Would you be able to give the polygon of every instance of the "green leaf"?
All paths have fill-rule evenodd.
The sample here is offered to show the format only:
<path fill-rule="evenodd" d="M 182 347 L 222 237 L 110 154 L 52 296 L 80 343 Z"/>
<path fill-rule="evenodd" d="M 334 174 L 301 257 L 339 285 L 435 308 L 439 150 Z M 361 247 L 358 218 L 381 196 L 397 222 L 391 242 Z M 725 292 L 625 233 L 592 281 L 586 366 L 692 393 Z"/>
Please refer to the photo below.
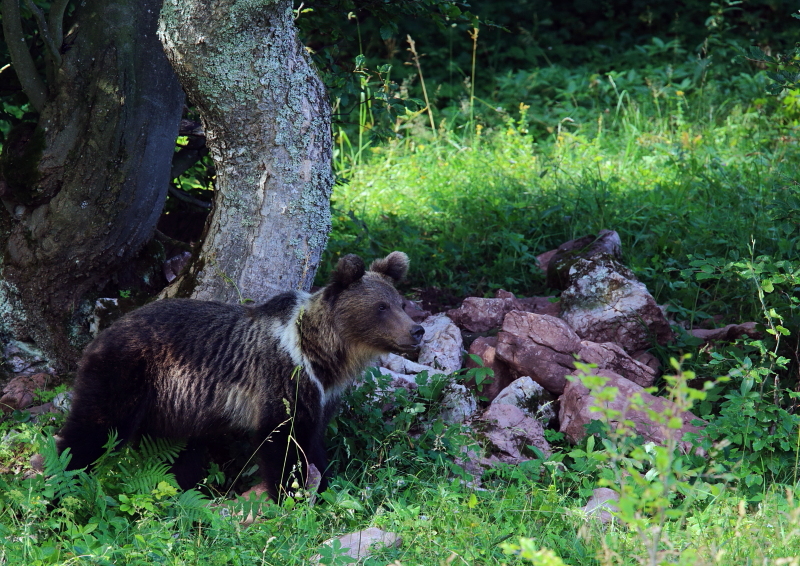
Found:
<path fill-rule="evenodd" d="M 337 502 L 339 506 L 343 508 L 358 511 L 364 510 L 361 504 L 354 500 L 348 499 Z"/>
<path fill-rule="evenodd" d="M 745 483 L 748 487 L 752 487 L 754 485 L 761 485 L 763 481 L 763 477 L 758 474 L 750 474 L 745 477 Z"/>
<path fill-rule="evenodd" d="M 393 23 L 389 23 L 391 24 L 382 25 L 379 30 L 381 39 L 385 41 L 391 38 L 397 31 L 397 26 Z"/>

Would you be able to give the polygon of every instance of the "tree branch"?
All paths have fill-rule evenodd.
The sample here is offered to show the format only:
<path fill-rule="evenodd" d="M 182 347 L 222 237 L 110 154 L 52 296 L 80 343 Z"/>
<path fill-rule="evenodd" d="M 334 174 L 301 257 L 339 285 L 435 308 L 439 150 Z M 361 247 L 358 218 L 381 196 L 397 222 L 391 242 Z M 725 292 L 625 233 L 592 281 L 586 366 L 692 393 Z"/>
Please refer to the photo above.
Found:
<path fill-rule="evenodd" d="M 51 5 L 49 12 L 49 26 L 54 44 L 59 51 L 63 42 L 63 20 L 65 11 L 70 0 L 55 0 Z"/>
<path fill-rule="evenodd" d="M 26 4 L 33 14 L 37 22 L 42 39 L 48 50 L 53 61 L 57 68 L 61 63 L 61 55 L 59 50 L 56 46 L 50 33 L 43 11 L 31 0 L 25 0 Z"/>
<path fill-rule="evenodd" d="M 195 254 L 195 247 L 198 247 L 196 243 L 195 246 L 188 243 L 178 240 L 172 238 L 166 235 L 158 229 L 154 229 L 154 238 L 158 241 L 164 244 L 170 245 L 174 247 Z"/>
<path fill-rule="evenodd" d="M 25 93 L 34 109 L 38 112 L 43 111 L 47 98 L 47 87 L 36 69 L 34 62 L 24 38 L 19 7 L 19 0 L 2 0 L 3 26 L 4 37 L 8 47 L 13 66 Z"/>
<path fill-rule="evenodd" d="M 212 204 L 208 202 L 198 199 L 192 196 L 188 193 L 171 185 L 168 188 L 168 192 L 180 200 L 207 210 L 212 208 Z"/>

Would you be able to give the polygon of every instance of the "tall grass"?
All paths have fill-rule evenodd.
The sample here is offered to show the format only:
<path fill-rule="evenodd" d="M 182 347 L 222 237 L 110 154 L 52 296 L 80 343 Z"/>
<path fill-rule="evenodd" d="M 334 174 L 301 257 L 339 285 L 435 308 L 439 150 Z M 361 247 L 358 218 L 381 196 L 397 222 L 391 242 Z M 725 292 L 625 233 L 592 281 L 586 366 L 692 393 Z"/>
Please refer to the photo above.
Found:
<path fill-rule="evenodd" d="M 660 68 L 643 71 L 597 73 L 553 68 L 509 77 L 500 98 L 518 97 L 516 105 L 492 107 L 471 134 L 458 128 L 468 121 L 468 107 L 440 127 L 438 140 L 426 134 L 419 117 L 397 125 L 402 138 L 369 149 L 369 159 L 355 167 L 340 159 L 340 173 L 351 181 L 334 189 L 334 228 L 327 256 L 329 262 L 348 252 L 378 255 L 392 249 L 405 249 L 412 257 L 411 286 L 444 286 L 459 295 L 488 294 L 501 287 L 526 295 L 546 292 L 535 256 L 569 239 L 605 228 L 619 231 L 627 261 L 661 302 L 670 301 L 689 309 L 699 301 L 733 317 L 755 317 L 760 306 L 732 301 L 743 291 L 737 287 L 688 288 L 678 275 L 692 257 L 738 258 L 747 254 L 750 242 L 755 241 L 755 253 L 794 258 L 799 250 L 788 203 L 797 196 L 798 146 L 791 116 L 782 105 L 756 97 L 765 84 L 765 76 L 734 75 L 693 89 L 683 76 Z M 544 96 L 561 103 L 541 103 Z"/>
<path fill-rule="evenodd" d="M 604 526 L 582 513 L 587 496 L 580 494 L 574 471 L 533 461 L 529 465 L 501 467 L 484 479 L 483 489 L 476 490 L 442 471 L 440 476 L 402 472 L 389 460 L 382 463 L 370 482 L 355 485 L 339 477 L 314 507 L 303 501 L 268 507 L 259 521 L 244 529 L 236 518 L 213 511 L 214 518 L 194 524 L 142 508 L 135 513 L 114 513 L 114 498 L 104 498 L 112 520 L 77 519 L 70 511 L 81 506 L 79 501 L 48 501 L 47 491 L 27 493 L 23 482 L 1 494 L 2 512 L 0 524 L 5 543 L 0 546 L 0 564 L 35 566 L 49 564 L 128 564 L 287 566 L 308 564 L 328 538 L 372 526 L 400 534 L 404 543 L 398 548 L 378 549 L 365 566 L 423 566 L 445 564 L 482 565 L 523 564 L 525 559 L 504 553 L 506 546 L 530 538 L 536 547 L 549 549 L 569 566 L 602 566 L 648 564 L 648 555 L 635 531 L 619 520 Z M 658 555 L 669 563 L 691 565 L 794 564 L 800 547 L 800 510 L 797 490 L 770 489 L 758 507 L 750 506 L 733 492 L 724 489 L 665 523 L 659 537 Z M 145 492 L 132 498 L 162 506 L 174 505 L 174 498 L 156 498 Z M 35 521 L 20 511 L 23 507 L 34 513 Z M 335 559 L 327 564 L 347 564 L 347 560 Z"/>

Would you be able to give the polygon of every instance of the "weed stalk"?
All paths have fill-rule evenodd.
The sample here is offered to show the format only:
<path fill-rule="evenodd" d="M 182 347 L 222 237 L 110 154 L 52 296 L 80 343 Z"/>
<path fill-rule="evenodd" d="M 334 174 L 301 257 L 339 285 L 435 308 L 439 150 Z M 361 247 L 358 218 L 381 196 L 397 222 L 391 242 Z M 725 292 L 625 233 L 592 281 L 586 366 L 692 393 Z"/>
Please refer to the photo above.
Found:
<path fill-rule="evenodd" d="M 479 31 L 478 27 L 474 27 L 469 33 L 473 43 L 471 67 L 470 98 L 470 106 L 469 104 L 470 112 L 469 120 L 470 126 L 470 132 L 474 131 L 474 95 L 475 83 L 476 63 L 477 43 Z"/>
<path fill-rule="evenodd" d="M 409 51 L 411 51 L 413 60 L 417 69 L 419 75 L 426 107 L 434 137 L 436 139 L 437 133 L 433 116 L 432 107 L 430 103 L 420 63 L 420 58 L 416 50 L 415 42 L 410 35 L 407 35 L 407 40 L 409 44 Z"/>

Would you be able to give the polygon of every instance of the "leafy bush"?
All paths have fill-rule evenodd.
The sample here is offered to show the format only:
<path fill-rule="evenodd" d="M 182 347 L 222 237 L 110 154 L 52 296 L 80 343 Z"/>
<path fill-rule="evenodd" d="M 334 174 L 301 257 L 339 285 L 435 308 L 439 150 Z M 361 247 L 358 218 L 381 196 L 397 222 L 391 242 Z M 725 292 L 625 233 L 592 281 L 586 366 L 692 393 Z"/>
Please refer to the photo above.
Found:
<path fill-rule="evenodd" d="M 726 384 L 715 388 L 714 408 L 706 407 L 704 417 L 710 420 L 704 445 L 707 450 L 715 443 L 723 446 L 724 460 L 733 475 L 742 481 L 740 485 L 750 501 L 763 500 L 766 486 L 774 482 L 797 483 L 797 457 L 800 452 L 800 417 L 796 413 L 799 398 L 796 375 L 799 361 L 796 356 L 800 334 L 800 299 L 796 296 L 800 285 L 800 271 L 788 260 L 774 260 L 766 255 L 732 262 L 695 258 L 685 274 L 701 281 L 736 280 L 749 288 L 751 299 L 761 311 L 765 335 L 764 339 L 741 339 L 733 345 L 716 348 L 706 353 L 707 370 L 726 374 Z"/>
<path fill-rule="evenodd" d="M 462 456 L 461 449 L 467 442 L 460 426 L 446 424 L 437 418 L 442 389 L 451 378 L 443 375 L 428 376 L 426 372 L 416 375 L 416 389 L 390 388 L 391 377 L 381 374 L 375 367 L 364 372 L 363 383 L 345 393 L 341 414 L 329 424 L 329 452 L 333 461 L 338 462 L 340 472 L 350 481 L 362 485 L 373 473 L 373 467 L 389 467 L 394 473 L 435 475 L 441 472 L 463 474 L 459 467 L 453 464 L 453 459 Z M 363 462 L 371 462 L 372 466 L 365 468 Z"/>

